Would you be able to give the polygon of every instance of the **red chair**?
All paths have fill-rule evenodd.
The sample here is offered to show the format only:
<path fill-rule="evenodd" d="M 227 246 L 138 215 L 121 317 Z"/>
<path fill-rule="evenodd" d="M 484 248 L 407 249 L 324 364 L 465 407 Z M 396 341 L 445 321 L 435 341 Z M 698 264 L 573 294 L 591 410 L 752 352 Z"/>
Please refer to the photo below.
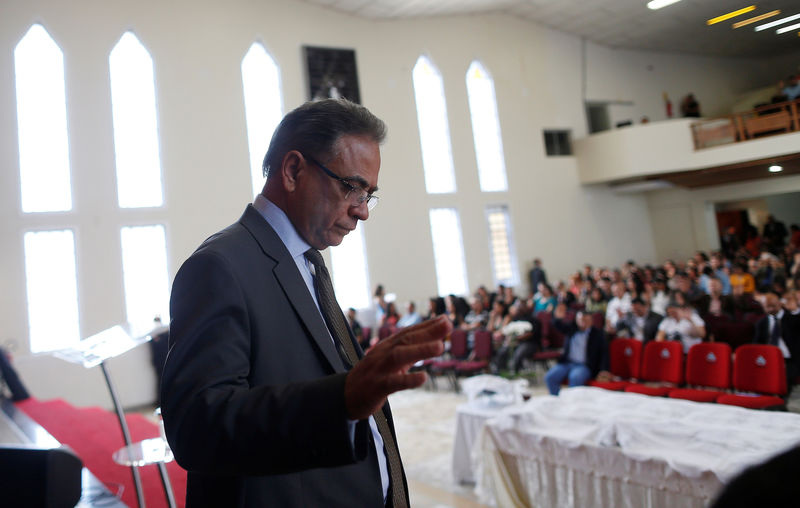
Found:
<path fill-rule="evenodd" d="M 733 387 L 738 392 L 751 392 L 747 394 L 723 394 L 717 398 L 717 403 L 732 405 L 754 409 L 760 409 L 778 407 L 785 407 L 785 401 L 782 397 L 787 393 L 785 366 L 783 355 L 778 346 L 755 344 L 748 344 L 739 347 L 735 351 L 733 369 Z"/>
<path fill-rule="evenodd" d="M 640 370 L 642 353 L 642 343 L 636 339 L 630 338 L 618 338 L 611 341 L 609 346 L 610 364 L 610 371 L 612 375 L 622 379 L 613 381 L 603 382 L 592 380 L 588 381 L 588 386 L 592 386 L 615 391 L 621 391 L 631 384 L 631 380 L 638 379 Z"/>
<path fill-rule="evenodd" d="M 648 382 L 663 383 L 659 386 L 653 386 L 637 383 L 630 383 L 623 391 L 654 396 L 666 396 L 670 390 L 681 384 L 683 380 L 683 358 L 682 345 L 680 341 L 670 341 L 656 342 L 650 341 L 644 349 L 641 381 Z"/>
<path fill-rule="evenodd" d="M 470 360 L 460 361 L 455 365 L 455 372 L 456 376 L 463 375 L 473 375 L 484 371 L 488 368 L 492 353 L 492 335 L 489 331 L 483 330 L 476 330 L 474 334 L 474 344 L 473 353 Z"/>
<path fill-rule="evenodd" d="M 468 354 L 467 339 L 467 335 L 465 331 L 456 327 L 450 334 L 450 348 L 448 358 L 444 359 L 435 359 L 426 361 L 425 366 L 435 390 L 436 388 L 436 382 L 435 377 L 438 375 L 447 375 L 450 379 L 452 385 L 457 391 L 457 384 L 455 378 L 455 368 L 459 362 L 465 359 Z"/>
<path fill-rule="evenodd" d="M 686 384 L 697 388 L 690 387 L 671 390 L 668 395 L 672 398 L 691 400 L 697 402 L 715 402 L 718 397 L 722 395 L 721 391 L 729 389 L 731 385 L 731 349 L 728 344 L 720 342 L 697 344 L 691 347 L 686 357 Z"/>

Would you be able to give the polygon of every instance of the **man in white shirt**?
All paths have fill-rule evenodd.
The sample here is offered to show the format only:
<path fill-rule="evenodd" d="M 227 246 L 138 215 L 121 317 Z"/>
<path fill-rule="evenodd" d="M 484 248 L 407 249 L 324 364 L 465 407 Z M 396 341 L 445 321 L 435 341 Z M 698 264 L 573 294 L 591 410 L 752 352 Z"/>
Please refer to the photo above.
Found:
<path fill-rule="evenodd" d="M 618 320 L 626 314 L 631 311 L 631 297 L 625 290 L 625 284 L 622 282 L 616 282 L 610 287 L 613 297 L 608 303 L 606 313 L 606 325 L 608 329 L 613 330 L 616 328 Z"/>
<path fill-rule="evenodd" d="M 687 305 L 680 305 L 675 302 L 671 302 L 667 308 L 667 316 L 661 322 L 659 326 L 659 330 L 656 337 L 656 341 L 672 340 L 678 340 L 683 344 L 683 353 L 688 353 L 691 346 L 701 343 L 706 334 L 705 323 L 693 309 Z"/>

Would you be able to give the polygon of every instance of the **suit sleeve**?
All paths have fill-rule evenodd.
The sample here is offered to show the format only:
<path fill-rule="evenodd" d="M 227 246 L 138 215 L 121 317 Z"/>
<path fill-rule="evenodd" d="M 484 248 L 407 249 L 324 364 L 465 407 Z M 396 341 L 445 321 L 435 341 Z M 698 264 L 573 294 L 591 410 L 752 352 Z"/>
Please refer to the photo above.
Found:
<path fill-rule="evenodd" d="M 170 334 L 171 348 L 164 371 L 161 392 L 161 403 L 167 437 L 177 461 L 185 469 L 206 473 L 248 475 L 289 473 L 312 468 L 337 466 L 354 462 L 366 457 L 368 424 L 359 421 L 354 447 L 350 440 L 344 401 L 345 374 L 338 374 L 311 381 L 268 386 L 251 386 L 250 379 L 252 343 L 249 312 L 242 289 L 226 259 L 215 252 L 197 252 L 182 266 L 174 282 L 170 309 L 172 318 Z"/>

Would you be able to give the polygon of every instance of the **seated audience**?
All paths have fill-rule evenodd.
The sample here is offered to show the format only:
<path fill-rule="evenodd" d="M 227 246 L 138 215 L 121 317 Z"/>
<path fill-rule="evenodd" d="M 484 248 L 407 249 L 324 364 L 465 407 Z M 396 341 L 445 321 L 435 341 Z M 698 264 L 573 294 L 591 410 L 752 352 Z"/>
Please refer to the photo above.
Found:
<path fill-rule="evenodd" d="M 631 297 L 625 290 L 625 284 L 622 282 L 615 282 L 611 287 L 613 298 L 608 302 L 605 321 L 607 326 L 615 328 L 618 320 L 628 312 L 631 310 Z"/>
<path fill-rule="evenodd" d="M 706 334 L 704 322 L 690 306 L 674 301 L 667 306 L 667 316 L 661 321 L 656 338 L 657 341 L 674 340 L 682 342 L 684 353 L 687 353 L 691 346 L 702 342 Z"/>
<path fill-rule="evenodd" d="M 601 288 L 594 286 L 584 304 L 585 311 L 591 314 L 599 312 L 606 314 L 607 302 Z"/>
<path fill-rule="evenodd" d="M 539 286 L 540 290 L 538 295 L 534 297 L 534 306 L 533 311 L 534 315 L 540 312 L 552 312 L 557 304 L 557 300 L 551 288 L 548 284 L 544 283 Z M 511 305 L 507 302 L 505 303 Z"/>
<path fill-rule="evenodd" d="M 617 336 L 634 338 L 644 343 L 655 340 L 663 316 L 650 310 L 646 302 L 642 299 L 637 297 L 632 300 L 632 306 L 631 311 L 625 314 L 617 323 L 615 331 Z"/>
<path fill-rule="evenodd" d="M 785 359 L 787 382 L 787 389 L 791 390 L 794 381 L 800 374 L 800 328 L 800 315 L 793 314 L 782 307 L 780 297 L 771 291 L 764 296 L 763 305 L 767 315 L 757 322 L 754 343 L 767 344 L 778 346 L 781 350 Z"/>
<path fill-rule="evenodd" d="M 800 80 L 798 79 L 798 75 L 792 75 L 787 78 L 787 84 L 782 91 L 782 95 L 785 96 L 788 101 L 794 100 L 800 97 Z"/>
<path fill-rule="evenodd" d="M 510 322 L 500 331 L 496 332 L 496 341 L 502 343 L 494 357 L 491 368 L 494 373 L 510 369 L 515 375 L 519 372 L 525 359 L 534 355 L 541 347 L 541 333 L 542 327 L 540 321 L 532 315 L 524 301 L 520 299 L 509 308 Z M 507 363 L 511 356 L 511 366 Z"/>
<path fill-rule="evenodd" d="M 747 264 L 741 260 L 733 264 L 733 272 L 730 276 L 730 282 L 733 293 L 737 287 L 740 287 L 742 293 L 750 294 L 754 293 L 756 288 L 755 279 L 751 273 L 747 272 Z"/>
<path fill-rule="evenodd" d="M 651 282 L 647 294 L 650 303 L 650 307 L 652 311 L 663 316 L 666 314 L 666 308 L 670 299 L 667 289 L 666 281 L 663 275 L 658 274 Z"/>
<path fill-rule="evenodd" d="M 551 395 L 558 395 L 562 382 L 566 379 L 570 387 L 583 385 L 591 379 L 602 373 L 608 376 L 608 348 L 603 331 L 593 327 L 591 314 L 581 311 L 576 312 L 575 321 L 571 323 L 565 322 L 567 306 L 559 305 L 554 312 L 554 318 L 553 325 L 566 336 L 564 351 L 556 364 L 546 373 L 545 382 Z"/>
<path fill-rule="evenodd" d="M 693 93 L 689 93 L 683 100 L 681 104 L 681 112 L 684 117 L 701 117 L 700 106 Z"/>
<path fill-rule="evenodd" d="M 733 318 L 735 315 L 735 303 L 732 297 L 723 294 L 723 285 L 721 280 L 715 277 L 709 278 L 709 293 L 703 296 L 696 302 L 698 311 L 704 319 L 708 316 Z"/>
<path fill-rule="evenodd" d="M 364 350 L 365 350 L 369 347 L 370 337 L 363 337 L 363 328 L 357 319 L 357 313 L 355 308 L 349 307 L 346 313 L 347 321 L 356 339 Z"/>
<path fill-rule="evenodd" d="M 491 332 L 495 332 L 500 330 L 504 326 L 507 314 L 508 314 L 508 306 L 503 301 L 498 299 L 494 303 L 488 317 L 486 329 Z"/>
<path fill-rule="evenodd" d="M 403 328 L 415 325 L 421 323 L 423 320 L 422 316 L 416 311 L 416 304 L 412 301 L 408 301 L 406 308 L 406 313 L 398 320 L 396 324 L 397 328 Z"/>

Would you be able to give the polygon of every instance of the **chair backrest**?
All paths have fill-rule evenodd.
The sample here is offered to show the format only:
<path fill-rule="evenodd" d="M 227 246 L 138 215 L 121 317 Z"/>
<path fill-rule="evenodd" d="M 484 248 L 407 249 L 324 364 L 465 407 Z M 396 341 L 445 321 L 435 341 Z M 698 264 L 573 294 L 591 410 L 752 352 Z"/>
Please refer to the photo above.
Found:
<path fill-rule="evenodd" d="M 682 343 L 679 341 L 668 341 L 658 342 L 652 341 L 647 343 L 644 349 L 641 378 L 645 381 L 658 381 L 672 383 L 678 385 L 682 383 L 683 377 L 683 358 Z"/>
<path fill-rule="evenodd" d="M 458 328 L 454 328 L 450 335 L 451 346 L 450 353 L 454 358 L 462 359 L 467 356 L 467 336 L 465 331 Z"/>
<path fill-rule="evenodd" d="M 476 330 L 474 334 L 474 360 L 487 360 L 491 359 L 492 353 L 492 335 L 489 331 L 481 329 L 482 330 Z"/>
<path fill-rule="evenodd" d="M 733 385 L 736 390 L 778 395 L 784 395 L 787 390 L 784 357 L 779 347 L 771 345 L 748 344 L 741 346 L 735 350 L 733 370 Z"/>
<path fill-rule="evenodd" d="M 691 347 L 686 357 L 686 382 L 690 385 L 725 389 L 731 387 L 731 348 L 727 343 L 719 342 L 709 343 L 698 343 Z"/>
<path fill-rule="evenodd" d="M 603 330 L 605 326 L 605 313 L 601 312 L 593 312 L 592 315 L 592 326 L 599 329 Z"/>
<path fill-rule="evenodd" d="M 642 353 L 642 343 L 636 339 L 628 338 L 618 338 L 612 340 L 609 345 L 610 361 L 610 370 L 612 374 L 624 378 L 639 378 Z"/>

